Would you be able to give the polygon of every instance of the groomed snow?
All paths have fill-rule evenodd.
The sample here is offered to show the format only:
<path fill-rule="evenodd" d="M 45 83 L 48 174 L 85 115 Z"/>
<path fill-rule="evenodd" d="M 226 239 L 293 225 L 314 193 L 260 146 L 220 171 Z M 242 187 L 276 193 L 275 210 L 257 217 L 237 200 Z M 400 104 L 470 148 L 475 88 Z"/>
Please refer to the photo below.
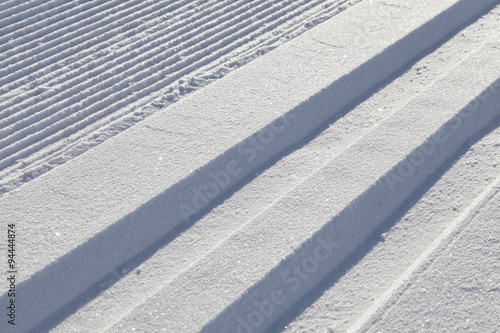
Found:
<path fill-rule="evenodd" d="M 253 0 L 167 1 L 101 1 L 38 1 L 9 1 L 0 12 L 0 150 L 0 195 L 77 156 L 183 97 L 271 50 L 353 5 L 360 0 L 276 1 Z"/>
<path fill-rule="evenodd" d="M 483 240 L 496 226 L 498 194 L 498 149 L 496 129 L 500 115 L 500 46 L 498 1 L 447 0 L 443 1 L 365 0 L 276 49 L 158 112 L 101 144 L 0 197 L 0 216 L 6 225 L 16 224 L 17 296 L 18 311 L 15 328 L 3 320 L 0 330 L 29 331 L 191 332 L 338 331 L 402 331 L 412 323 L 425 330 L 495 329 L 495 311 L 488 311 L 482 326 L 476 313 L 463 318 L 473 322 L 457 324 L 452 308 L 461 298 L 448 289 L 449 302 L 440 303 L 438 297 L 425 291 L 440 289 L 439 278 L 430 267 L 436 267 L 462 282 L 455 285 L 470 293 L 461 270 L 479 255 L 463 236 L 466 229 L 485 250 L 484 269 L 490 277 L 484 277 L 480 263 L 473 267 L 482 287 L 490 282 L 498 260 L 495 250 L 487 252 Z M 412 249 L 395 275 L 380 278 L 382 286 L 360 294 L 355 312 L 341 309 L 333 323 L 321 313 L 332 303 L 330 289 L 336 289 L 343 278 L 353 287 L 360 275 L 352 275 L 350 270 L 377 269 L 377 247 L 367 248 L 384 227 L 383 239 L 399 234 L 388 225 L 405 225 L 404 215 L 427 198 L 446 208 L 450 201 L 441 202 L 441 188 L 438 178 L 458 182 L 449 189 L 457 191 L 470 180 L 461 176 L 470 166 L 462 160 L 480 161 L 491 155 L 484 169 L 484 181 L 474 183 L 453 217 L 434 209 L 428 216 L 440 218 L 439 226 L 426 233 L 414 228 L 410 236 L 426 244 Z M 16 125 L 6 125 L 10 134 L 0 138 L 3 168 L 8 174 L 10 165 L 26 147 L 49 148 L 45 139 Z M 52 6 L 39 3 L 51 24 L 64 25 L 62 17 L 75 21 L 81 11 L 87 20 L 107 19 L 93 2 L 77 2 Z M 152 99 L 168 85 L 156 86 L 163 75 L 150 63 L 139 64 L 155 78 L 133 83 L 134 96 L 122 96 L 113 107 L 143 108 L 135 103 L 141 98 Z M 3 5 L 5 36 L 16 33 L 15 12 L 36 13 L 36 7 Z M 90 90 L 97 92 L 89 108 L 107 113 L 106 96 L 115 96 L 105 86 L 88 82 Z M 270 14 L 284 22 L 293 8 L 269 3 Z M 85 103 L 70 99 L 66 102 L 68 117 L 81 117 Z M 422 322 L 427 300 L 436 304 L 430 320 Z M 461 156 L 476 141 L 487 146 L 478 153 Z M 43 91 L 33 99 L 48 105 L 55 101 Z M 118 6 L 161 6 L 171 2 L 153 4 L 129 1 Z M 33 114 L 42 123 L 55 120 L 43 112 Z M 185 0 L 170 4 L 199 12 Z M 70 138 L 64 126 L 56 129 L 60 139 Z M 26 58 L 30 66 L 42 66 L 43 59 Z M 457 252 L 465 252 L 459 263 L 449 262 Z M 381 251 L 396 250 L 397 241 L 388 243 Z M 205 70 L 201 64 L 189 62 L 191 70 Z M 8 304 L 10 296 L 3 292 L 0 303 Z M 32 27 L 33 40 L 44 35 Z M 125 58 L 142 55 L 123 50 Z M 121 46 L 129 47 L 134 38 L 130 36 Z M 344 302 L 357 298 L 341 293 Z M 24 47 L 53 47 L 27 43 Z M 495 300 L 495 286 L 487 288 Z M 21 71 L 29 67 L 13 62 Z M 214 42 L 214 53 L 223 49 Z M 488 303 L 488 296 L 475 300 Z"/>

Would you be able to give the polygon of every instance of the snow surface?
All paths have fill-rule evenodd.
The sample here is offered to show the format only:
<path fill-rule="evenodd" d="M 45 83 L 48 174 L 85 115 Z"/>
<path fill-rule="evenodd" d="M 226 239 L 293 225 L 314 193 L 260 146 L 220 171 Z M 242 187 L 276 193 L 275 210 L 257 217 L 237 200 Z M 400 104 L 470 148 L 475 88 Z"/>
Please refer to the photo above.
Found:
<path fill-rule="evenodd" d="M 176 1 L 42 1 L 29 1 L 8 1 L 0 13 L 0 180 L 0 194 L 7 192 L 95 146 L 188 94 L 219 78 L 360 1 L 332 0 L 308 1 L 248 1 L 244 0 Z"/>
<path fill-rule="evenodd" d="M 406 306 L 413 311 L 412 316 L 405 319 L 404 326 L 395 327 L 399 320 L 385 322 L 387 330 L 381 325 L 375 325 L 379 331 L 477 331 L 494 332 L 498 324 L 498 296 L 494 294 L 499 282 L 496 272 L 487 272 L 488 268 L 498 264 L 497 244 L 498 236 L 498 216 L 493 215 L 495 209 L 484 209 L 484 205 L 498 193 L 498 186 L 495 182 L 500 164 L 500 135 L 498 120 L 476 139 L 472 145 L 463 148 L 398 212 L 355 255 L 352 261 L 341 271 L 331 275 L 322 283 L 321 287 L 304 300 L 294 312 L 297 317 L 290 316 L 275 326 L 281 330 L 285 326 L 284 332 L 316 332 L 323 331 L 340 332 L 353 331 L 357 327 L 379 321 L 385 317 L 383 312 L 392 308 L 392 314 L 406 311 Z M 457 266 L 457 260 L 448 260 L 453 249 L 454 238 L 461 237 L 481 238 L 485 230 L 470 223 L 471 218 L 481 212 L 491 216 L 481 223 L 491 224 L 488 235 L 479 240 L 484 250 L 480 255 L 476 253 L 475 260 L 485 265 L 484 272 L 471 270 L 473 266 Z M 432 298 L 428 297 L 408 299 L 406 303 L 397 303 L 400 297 L 406 297 L 406 289 L 413 286 L 422 291 L 433 291 Z M 427 275 L 440 280 L 434 286 L 416 281 L 425 270 Z M 443 269 L 432 266 L 437 257 L 446 262 L 449 268 Z M 471 290 L 466 288 L 474 281 L 482 285 L 482 289 Z M 449 280 L 446 275 L 451 270 L 455 270 L 455 278 Z M 423 306 L 434 307 L 431 311 L 416 308 Z M 451 255 L 462 257 L 462 251 Z M 470 225 L 468 232 L 464 232 L 465 225 Z M 476 306 L 483 306 L 479 311 Z M 470 323 L 466 322 L 468 314 Z M 462 297 L 459 301 L 454 297 Z"/>
<path fill-rule="evenodd" d="M 109 2 L 87 1 L 18 3 L 13 1 L 0 5 L 6 45 L 20 38 L 16 52 L 2 45 L 2 57 L 8 60 L 2 78 L 17 85 L 2 86 L 3 102 L 14 106 L 2 116 L 0 160 L 7 193 L 0 197 L 0 215 L 5 224 L 16 223 L 16 257 L 19 263 L 16 328 L 2 321 L 1 331 L 118 332 L 196 332 L 331 331 L 494 330 L 498 321 L 494 307 L 480 315 L 470 309 L 498 299 L 495 272 L 498 265 L 497 237 L 486 238 L 497 229 L 498 216 L 498 119 L 500 115 L 500 58 L 498 1 L 447 0 L 441 1 L 364 1 L 180 101 L 53 170 L 20 186 L 15 173 L 61 155 L 70 145 L 83 143 L 83 137 L 102 127 L 111 128 L 123 108 L 149 116 L 150 105 L 161 108 L 174 100 L 169 79 L 168 57 L 155 64 L 140 58 L 150 53 L 134 50 L 138 31 L 116 38 L 121 51 L 114 51 L 96 67 L 79 63 L 74 67 L 88 87 L 68 84 L 59 102 L 55 90 L 28 90 L 26 97 L 38 106 L 29 107 L 17 96 L 33 77 L 23 75 L 53 64 L 47 78 L 69 51 L 81 58 L 96 51 L 86 33 L 97 34 L 90 22 L 106 31 L 134 27 L 133 18 L 151 14 L 150 30 L 161 38 L 170 26 L 155 19 L 161 6 L 167 12 L 199 16 L 199 20 L 192 19 L 194 39 L 200 42 L 192 56 L 173 59 L 187 66 L 179 72 L 211 72 L 195 59 L 204 52 L 222 54 L 225 40 L 245 46 L 245 25 L 235 24 L 235 35 L 216 29 L 215 38 L 204 40 L 195 30 L 211 10 L 220 29 L 234 29 L 222 21 L 224 10 L 246 10 L 260 17 L 267 14 L 301 33 L 293 18 L 331 17 L 344 3 L 258 2 L 244 6 L 208 0 L 200 8 L 189 2 Z M 95 73 L 101 82 L 89 78 L 96 68 L 117 65 L 125 71 L 115 77 Z M 73 29 L 82 29 L 82 45 L 68 51 L 63 48 Z M 406 246 L 407 252 L 398 266 L 379 253 L 393 253 Z M 394 265 L 369 288 L 370 275 L 383 265 Z M 34 15 L 28 34 L 17 34 L 27 14 Z M 163 40 L 153 45 L 166 58 L 172 46 Z M 481 161 L 480 182 L 466 174 Z M 412 247 L 397 233 L 406 224 Z M 474 278 L 465 277 L 463 267 L 472 265 Z M 431 207 L 429 214 L 415 214 L 422 205 Z M 431 289 L 448 294 L 444 303 Z M 28 57 L 34 49 L 49 56 Z M 138 68 L 125 64 L 139 56 Z M 459 251 L 465 253 L 458 262 L 451 260 Z M 379 235 L 383 244 L 369 247 Z M 87 128 L 103 115 L 101 125 Z M 456 202 L 448 192 L 461 192 Z M 245 53 L 231 53 L 230 62 Z M 2 305 L 9 301 L 5 292 L 0 298 Z M 225 60 L 214 58 L 213 69 Z M 244 22 L 244 17 L 234 14 L 235 22 Z M 426 302 L 435 304 L 431 315 Z M 444 278 L 449 288 L 439 289 Z M 200 44 L 209 48 L 197 54 Z M 477 262 L 478 251 L 486 257 Z M 175 89 L 186 89 L 183 81 Z"/>

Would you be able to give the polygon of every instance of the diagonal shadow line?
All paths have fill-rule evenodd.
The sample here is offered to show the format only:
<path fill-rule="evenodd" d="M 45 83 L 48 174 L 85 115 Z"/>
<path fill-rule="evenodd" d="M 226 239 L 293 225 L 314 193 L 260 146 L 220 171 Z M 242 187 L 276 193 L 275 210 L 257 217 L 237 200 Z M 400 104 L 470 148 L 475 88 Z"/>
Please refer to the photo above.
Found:
<path fill-rule="evenodd" d="M 43 332 L 51 330 L 104 291 L 100 286 L 105 285 L 108 289 L 122 277 L 119 272 L 123 270 L 130 272 L 134 270 L 142 263 L 150 258 L 160 249 L 171 242 L 179 235 L 189 229 L 193 224 L 198 222 L 207 214 L 245 186 L 266 170 L 273 166 L 281 159 L 302 148 L 317 137 L 330 126 L 380 90 L 386 87 L 397 78 L 412 68 L 415 64 L 426 56 L 432 53 L 466 27 L 480 19 L 483 15 L 495 8 L 497 4 L 493 4 L 472 19 L 461 25 L 432 46 L 419 54 L 377 85 L 349 103 L 341 110 L 317 127 L 309 134 L 296 142 L 256 168 L 241 180 L 236 183 L 196 214 L 192 215 L 189 222 L 178 225 L 147 248 L 138 253 L 118 266 L 110 273 L 73 299 L 33 328 L 30 332 Z M 143 212 L 148 206 L 154 206 L 156 197 L 142 207 Z M 291 310 L 284 314 L 282 319 L 285 323 L 287 317 L 287 313 L 296 313 Z M 116 223 L 112 228 L 116 228 L 121 223 Z M 50 269 L 51 265 L 45 267 Z"/>
<path fill-rule="evenodd" d="M 342 263 L 288 310 L 265 332 L 268 333 L 274 333 L 283 332 L 287 326 L 300 316 L 307 309 L 320 299 L 323 294 L 337 283 L 347 272 L 358 264 L 367 254 L 371 252 L 378 243 L 382 241 L 382 235 L 391 229 L 405 216 L 408 211 L 412 209 L 435 184 L 452 168 L 454 164 L 464 156 L 474 144 L 478 143 L 482 139 L 500 127 L 500 117 L 499 117 L 487 127 L 475 135 L 464 144 L 460 148 L 452 157 L 433 174 L 407 199 L 403 203 L 382 225 L 380 225 L 364 243 L 353 251 Z"/>

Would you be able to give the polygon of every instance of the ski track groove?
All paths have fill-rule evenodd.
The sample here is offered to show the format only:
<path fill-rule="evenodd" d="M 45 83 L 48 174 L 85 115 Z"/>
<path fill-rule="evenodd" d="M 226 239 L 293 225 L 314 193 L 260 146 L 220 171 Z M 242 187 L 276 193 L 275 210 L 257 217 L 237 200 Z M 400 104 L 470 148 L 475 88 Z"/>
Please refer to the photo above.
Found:
<path fill-rule="evenodd" d="M 165 286 L 171 283 L 180 277 L 183 273 L 188 271 L 201 262 L 201 260 L 207 257 L 217 249 L 221 247 L 226 241 L 243 230 L 248 226 L 256 219 L 270 209 L 277 203 L 314 176 L 330 163 L 333 160 L 342 154 L 357 143 L 361 141 L 365 136 L 376 128 L 387 119 L 388 119 L 400 109 L 396 108 L 392 112 L 388 113 L 369 128 L 368 128 L 360 135 L 346 143 L 345 146 L 313 170 L 305 177 L 275 198 L 271 203 L 260 209 L 257 213 L 250 217 L 243 223 L 222 238 L 208 250 L 195 257 L 189 265 L 180 270 L 170 278 L 164 281 L 160 288 Z M 123 312 L 116 320 L 102 331 L 105 332 L 121 319 L 125 317 L 135 309 L 148 301 L 148 298 L 155 294 L 159 290 L 152 290 L 148 297 L 138 303 L 131 306 L 128 311 Z M 401 105 L 407 105 L 411 100 L 411 98 Z M 418 95 L 418 93 L 411 96 L 414 97 Z M 437 78 L 434 82 L 438 80 Z"/>
<path fill-rule="evenodd" d="M 212 71 L 232 62 L 251 58 L 263 45 L 272 48 L 285 36 L 300 32 L 305 23 L 300 19 L 310 11 L 307 22 L 321 21 L 345 3 L 352 5 L 360 1 L 337 0 L 327 7 L 321 6 L 329 0 L 288 0 L 282 1 L 246 0 L 208 1 L 172 0 L 162 3 L 134 0 L 107 2 L 103 0 L 63 3 L 59 0 L 55 0 L 45 3 L 41 0 L 26 3 L 12 0 L 0 5 L 0 69 L 0 115 L 0 196 L 4 180 L 30 168 L 44 166 L 48 161 L 80 144 L 85 136 L 117 123 L 135 110 L 137 105 L 143 106 L 162 95 L 177 81 L 189 75 L 194 78 L 211 75 Z M 384 312 L 398 300 L 396 294 L 432 262 L 433 255 L 447 244 L 465 222 L 498 191 L 500 175 L 484 189 L 470 204 L 392 284 L 371 307 L 367 309 L 350 330 L 357 331 L 368 325 L 370 320 Z M 172 283 L 214 251 L 280 200 L 394 114 L 397 108 L 383 117 L 316 169 L 215 244 L 207 251 L 197 255 L 191 263 L 164 282 L 162 286 Z M 102 330 L 106 331 L 146 301 L 147 297 L 129 308 Z M 435 82 L 456 68 L 458 64 L 433 80 Z M 118 280 L 123 276 L 115 270 L 111 273 Z M 266 40 L 261 38 L 269 33 L 274 34 Z M 170 15 L 169 19 L 159 19 L 164 14 Z M 119 9 L 110 10 L 114 3 Z M 45 37 L 43 31 L 52 31 Z M 170 24 L 172 17 L 179 19 Z M 151 290 L 149 297 L 158 291 Z M 279 26 L 282 30 L 274 33 Z M 46 18 L 54 13 L 54 18 Z"/>
<path fill-rule="evenodd" d="M 22 88 L 35 76 L 42 85 L 59 88 L 43 92 L 44 87 L 31 87 L 27 94 L 8 99 L 0 105 L 7 108 L 0 112 L 0 169 L 4 169 L 58 141 L 81 130 L 95 122 L 170 85 L 180 78 L 224 58 L 229 53 L 284 23 L 299 18 L 308 11 L 321 6 L 326 0 L 319 0 L 311 3 L 306 1 L 267 2 L 242 0 L 238 2 L 207 2 L 201 10 L 197 10 L 189 3 L 183 0 L 173 11 L 182 12 L 187 5 L 189 9 L 175 25 L 162 29 L 162 22 L 155 22 L 151 25 L 142 26 L 140 22 L 145 20 L 144 16 L 159 17 L 162 13 L 153 13 L 157 6 L 143 7 L 141 14 L 125 16 L 122 20 L 129 18 L 127 30 L 123 28 L 124 22 L 115 22 L 115 29 L 120 31 L 119 36 L 111 37 L 116 31 L 109 32 L 98 45 L 91 40 L 95 34 L 89 28 L 75 39 L 66 40 L 64 44 L 74 44 L 75 40 L 83 40 L 83 44 L 55 54 L 25 70 L 29 76 L 13 73 L 1 82 L 11 83 L 10 87 L 4 87 L 1 92 Z M 77 58 L 84 56 L 81 61 L 88 61 L 65 73 L 61 63 L 68 57 L 67 53 Z M 122 45 L 103 58 L 96 57 L 103 47 L 109 46 L 111 41 Z M 124 43 L 121 37 L 141 34 L 137 40 L 131 43 Z M 329 11 L 346 2 L 330 3 Z M 131 1 L 121 5 L 123 10 L 135 2 Z M 17 82 L 11 80 L 14 74 L 21 76 Z M 143 35 L 156 28 L 153 36 Z M 169 2 L 164 11 L 173 10 Z M 272 43 L 282 37 L 278 32 Z M 317 10 L 312 17 L 316 17 L 318 11 L 324 15 L 324 10 Z M 60 67 L 56 73 L 50 73 L 53 68 Z M 188 24 L 183 20 L 191 20 L 196 24 Z M 251 48 L 246 54 L 256 52 Z M 40 59 L 40 55 L 28 59 Z M 116 52 L 121 55 L 116 59 Z M 181 47 L 181 52 L 175 53 Z M 132 6 L 129 11 L 137 7 Z"/>
<path fill-rule="evenodd" d="M 483 207 L 499 192 L 500 176 L 497 176 L 492 182 L 488 184 L 478 196 L 474 198 L 461 214 L 455 218 L 429 246 L 412 263 L 387 289 L 358 319 L 347 331 L 350 332 L 358 332 L 368 330 L 376 316 L 380 317 L 390 309 L 403 296 L 405 291 L 429 268 L 433 261 L 432 259 L 441 251 L 451 244 L 453 240 Z"/>

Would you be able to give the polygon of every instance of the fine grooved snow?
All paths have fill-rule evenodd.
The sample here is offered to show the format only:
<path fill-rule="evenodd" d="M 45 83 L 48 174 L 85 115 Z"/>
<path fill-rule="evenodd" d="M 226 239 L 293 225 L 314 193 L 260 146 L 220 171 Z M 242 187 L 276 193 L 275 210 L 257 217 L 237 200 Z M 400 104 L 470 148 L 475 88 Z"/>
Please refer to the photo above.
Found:
<path fill-rule="evenodd" d="M 1 33 L 0 60 L 0 192 L 8 191 L 96 145 L 178 99 L 212 81 L 358 2 L 341 0 L 289 1 L 162 1 L 157 3 L 136 1 L 96 1 L 63 3 L 54 0 L 46 2 L 35 1 L 10 9 L 16 13 L 8 17 L 8 10 L 3 11 L 5 19 L 0 20 Z"/>
<path fill-rule="evenodd" d="M 5 228 L 15 229 L 15 263 L 0 297 L 0 304 L 11 304 L 0 331 L 22 332 L 190 332 L 403 331 L 408 329 L 449 331 L 495 329 L 495 311 L 488 311 L 482 323 L 476 314 L 458 315 L 451 309 L 462 300 L 464 313 L 473 300 L 485 303 L 496 290 L 490 281 L 498 260 L 480 239 L 496 244 L 476 223 L 493 232 L 498 216 L 494 208 L 498 195 L 498 126 L 500 119 L 500 6 L 495 0 L 235 1 L 169 1 L 37 0 L 29 2 L 11 1 L 0 4 L 0 158 L 0 216 Z M 440 290 L 433 263 L 461 282 L 449 281 L 448 304 L 415 285 Z M 357 296 L 347 292 L 371 281 L 361 274 L 383 268 L 388 268 Z M 427 203 L 432 207 L 422 220 L 411 220 L 422 228 L 408 228 L 408 220 Z M 399 267 L 378 254 L 395 252 L 400 247 L 409 249 L 398 256 Z M 473 279 L 467 279 L 459 270 L 477 260 Z M 404 241 L 397 228 L 406 225 L 413 248 Z M 466 228 L 478 246 L 460 243 Z M 466 252 L 459 264 L 446 259 L 462 249 Z M 9 243 L 0 250 L 14 253 L 13 237 Z M 435 305 L 425 321 L 427 300 Z M 369 246 L 379 237 L 385 245 Z M 479 297 L 478 291 L 488 291 L 488 297 Z"/>

